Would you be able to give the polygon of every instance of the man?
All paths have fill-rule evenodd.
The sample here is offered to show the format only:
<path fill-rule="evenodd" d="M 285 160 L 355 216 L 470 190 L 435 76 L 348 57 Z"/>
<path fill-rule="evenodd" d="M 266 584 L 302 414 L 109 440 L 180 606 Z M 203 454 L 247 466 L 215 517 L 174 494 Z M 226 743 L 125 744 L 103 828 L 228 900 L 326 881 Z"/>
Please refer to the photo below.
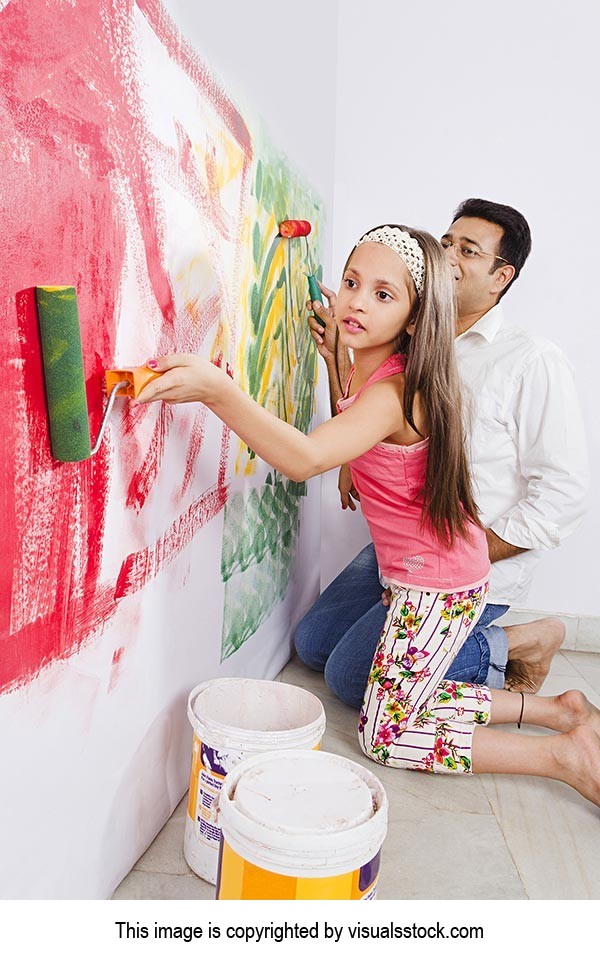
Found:
<path fill-rule="evenodd" d="M 557 546 L 582 520 L 588 480 L 587 456 L 582 420 L 569 363 L 559 349 L 549 342 L 507 325 L 499 302 L 518 277 L 532 246 L 526 218 L 511 207 L 473 198 L 462 202 L 441 242 L 455 278 L 458 314 L 456 348 L 469 422 L 470 452 L 476 498 L 487 535 L 492 571 L 488 603 L 478 623 L 454 662 L 448 678 L 536 693 L 549 671 L 552 658 L 564 639 L 564 626 L 558 618 L 546 618 L 504 629 L 493 623 L 513 605 L 525 602 L 535 567 L 544 552 Z M 386 616 L 373 546 L 369 544 L 331 584 L 300 623 L 294 637 L 299 656 L 312 668 L 324 670 L 328 686 L 343 700 L 359 708 L 376 644 Z M 335 294 L 322 286 L 330 309 L 315 301 L 312 306 L 318 318 L 310 318 L 313 337 L 328 369 L 332 413 L 349 374 L 350 360 L 334 334 Z M 355 495 L 347 467 L 340 470 L 341 505 L 355 510 Z"/>

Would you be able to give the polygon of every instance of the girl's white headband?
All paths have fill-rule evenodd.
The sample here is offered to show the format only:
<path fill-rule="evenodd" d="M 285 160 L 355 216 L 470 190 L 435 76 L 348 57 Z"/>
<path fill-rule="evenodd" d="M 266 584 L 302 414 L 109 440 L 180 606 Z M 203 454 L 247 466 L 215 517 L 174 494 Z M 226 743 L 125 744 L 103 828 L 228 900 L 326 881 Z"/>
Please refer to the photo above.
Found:
<path fill-rule="evenodd" d="M 423 252 L 417 240 L 408 233 L 398 228 L 387 225 L 371 231 L 361 237 L 356 246 L 360 245 L 366 242 L 371 242 L 384 244 L 396 252 L 404 262 L 414 282 L 419 298 L 422 297 L 424 287 L 425 271 L 425 260 Z"/>

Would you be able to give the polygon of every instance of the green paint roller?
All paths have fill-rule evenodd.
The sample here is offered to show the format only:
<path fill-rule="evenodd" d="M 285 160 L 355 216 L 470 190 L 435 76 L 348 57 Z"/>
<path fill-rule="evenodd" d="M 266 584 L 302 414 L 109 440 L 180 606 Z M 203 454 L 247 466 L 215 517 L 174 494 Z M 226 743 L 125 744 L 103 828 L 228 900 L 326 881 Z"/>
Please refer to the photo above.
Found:
<path fill-rule="evenodd" d="M 320 290 L 316 276 L 312 273 L 307 275 L 310 300 L 322 303 L 323 299 L 323 296 Z M 323 325 L 323 322 L 314 312 L 313 315 L 319 324 Z"/>
<path fill-rule="evenodd" d="M 312 302 L 316 301 L 323 304 L 323 296 L 313 267 L 307 243 L 307 256 L 311 272 L 307 277 L 309 289 L 309 295 Z M 322 327 L 323 333 L 325 330 L 325 322 L 313 312 L 313 316 L 318 323 Z"/>
<path fill-rule="evenodd" d="M 84 460 L 92 455 L 80 331 L 75 287 L 66 286 L 35 287 L 41 341 L 52 453 L 55 459 L 65 462 L 74 462 Z"/>
<path fill-rule="evenodd" d="M 40 333 L 49 422 L 52 456 L 60 462 L 77 462 L 87 459 L 98 451 L 116 395 L 135 397 L 149 381 L 161 374 L 145 367 L 105 372 L 108 400 L 96 443 L 91 447 L 80 328 L 76 292 L 73 286 L 37 286 L 35 290 Z"/>

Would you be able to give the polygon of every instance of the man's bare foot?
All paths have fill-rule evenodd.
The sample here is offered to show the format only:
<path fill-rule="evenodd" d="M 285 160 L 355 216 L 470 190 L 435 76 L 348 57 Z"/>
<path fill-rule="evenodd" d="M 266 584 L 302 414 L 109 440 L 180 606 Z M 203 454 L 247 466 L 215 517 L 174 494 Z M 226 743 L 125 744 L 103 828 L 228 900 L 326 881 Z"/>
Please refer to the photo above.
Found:
<path fill-rule="evenodd" d="M 505 630 L 508 637 L 508 659 L 505 676 L 505 689 L 535 694 L 539 690 L 549 671 L 553 657 L 560 647 L 564 639 L 566 631 L 563 622 L 556 618 L 550 617 L 519 625 L 507 626 Z"/>
<path fill-rule="evenodd" d="M 563 722 L 561 727 L 563 731 L 568 731 L 578 726 L 584 726 L 591 727 L 600 739 L 600 710 L 586 698 L 581 690 L 573 689 L 556 696 L 556 700 L 560 707 Z"/>
<path fill-rule="evenodd" d="M 558 764 L 558 777 L 576 790 L 587 799 L 600 806 L 600 739 L 594 730 L 588 725 L 581 725 L 571 731 L 560 736 L 560 749 L 555 756 Z"/>

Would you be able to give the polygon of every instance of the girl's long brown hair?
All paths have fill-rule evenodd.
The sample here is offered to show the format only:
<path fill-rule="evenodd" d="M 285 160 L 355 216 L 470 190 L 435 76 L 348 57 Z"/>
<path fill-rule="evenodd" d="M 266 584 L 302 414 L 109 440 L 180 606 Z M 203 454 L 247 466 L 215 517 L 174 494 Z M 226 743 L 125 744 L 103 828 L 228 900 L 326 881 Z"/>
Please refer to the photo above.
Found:
<path fill-rule="evenodd" d="M 442 542 L 451 545 L 457 535 L 467 537 L 469 520 L 480 525 L 466 452 L 467 448 L 460 382 L 455 356 L 456 316 L 454 281 L 442 247 L 429 233 L 401 225 L 379 225 L 391 226 L 407 232 L 419 243 L 425 257 L 425 273 L 423 295 L 418 299 L 409 322 L 414 324 L 414 334 L 401 333 L 397 341 L 397 350 L 407 355 L 405 376 L 404 407 L 405 418 L 414 430 L 421 434 L 414 422 L 413 409 L 415 397 L 418 392 L 429 426 L 429 443 L 426 479 L 424 492 L 425 508 L 430 525 Z"/>

